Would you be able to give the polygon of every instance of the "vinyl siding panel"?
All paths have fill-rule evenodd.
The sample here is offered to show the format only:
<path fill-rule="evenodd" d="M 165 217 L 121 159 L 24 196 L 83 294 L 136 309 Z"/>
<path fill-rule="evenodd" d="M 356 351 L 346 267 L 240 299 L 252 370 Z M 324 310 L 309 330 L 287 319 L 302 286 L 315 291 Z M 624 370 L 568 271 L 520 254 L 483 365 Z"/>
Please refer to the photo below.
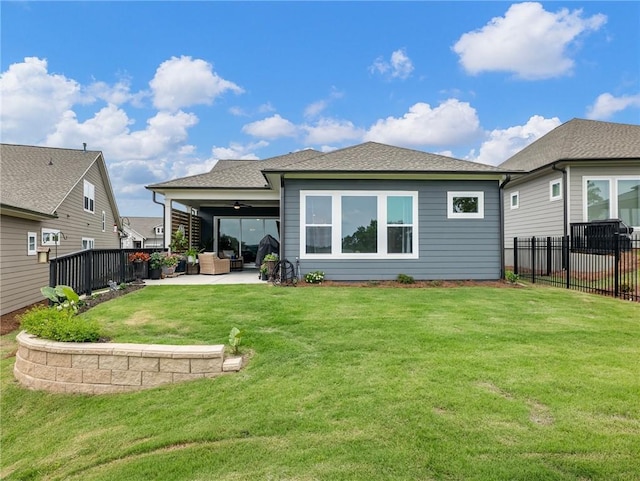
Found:
<path fill-rule="evenodd" d="M 385 191 L 418 191 L 418 259 L 376 259 L 372 260 L 320 259 L 301 259 L 301 273 L 317 270 L 325 271 L 327 280 L 382 280 L 395 279 L 399 273 L 410 275 L 419 280 L 440 279 L 498 279 L 500 275 L 500 257 L 498 181 L 389 181 L 287 180 L 285 184 L 284 201 L 284 256 L 292 261 L 300 256 L 300 216 L 299 203 L 301 190 L 326 190 L 333 191 L 356 190 Z M 485 219 L 447 219 L 447 191 L 484 191 Z"/>
<path fill-rule="evenodd" d="M 504 208 L 504 224 L 505 248 L 513 248 L 513 237 L 552 236 L 563 236 L 563 199 L 550 201 L 550 182 L 557 180 L 562 181 L 562 172 L 553 172 L 548 174 L 528 180 L 518 184 L 509 184 L 505 187 L 503 200 Z M 511 210 L 510 201 L 512 192 L 519 192 L 519 208 Z"/>
<path fill-rule="evenodd" d="M 0 216 L 0 243 L 2 247 L 0 251 L 0 314 L 4 314 L 43 300 L 40 288 L 49 284 L 49 264 L 38 264 L 36 255 L 27 255 L 27 240 L 28 232 L 40 233 L 40 222 L 5 216 Z"/>

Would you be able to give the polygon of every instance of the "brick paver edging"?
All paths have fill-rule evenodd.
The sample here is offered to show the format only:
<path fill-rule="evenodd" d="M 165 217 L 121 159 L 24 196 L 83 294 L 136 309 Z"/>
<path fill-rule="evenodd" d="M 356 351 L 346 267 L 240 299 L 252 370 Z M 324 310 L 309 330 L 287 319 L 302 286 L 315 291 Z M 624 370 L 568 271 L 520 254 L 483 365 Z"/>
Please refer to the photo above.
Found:
<path fill-rule="evenodd" d="M 215 377 L 229 371 L 238 371 L 242 366 L 242 358 L 224 358 L 225 345 L 191 345 L 185 346 L 112 343 L 78 343 L 56 342 L 38 338 L 23 331 L 16 338 L 19 346 L 14 367 L 14 375 L 21 384 L 30 389 L 61 393 L 101 394 L 129 392 L 187 380 Z"/>

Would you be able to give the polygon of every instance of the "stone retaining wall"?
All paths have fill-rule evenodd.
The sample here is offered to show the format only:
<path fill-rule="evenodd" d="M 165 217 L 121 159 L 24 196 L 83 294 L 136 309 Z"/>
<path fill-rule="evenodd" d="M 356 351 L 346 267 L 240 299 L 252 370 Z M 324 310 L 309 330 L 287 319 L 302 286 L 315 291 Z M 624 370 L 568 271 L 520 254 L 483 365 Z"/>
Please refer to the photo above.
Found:
<path fill-rule="evenodd" d="M 23 331 L 16 337 L 19 345 L 13 374 L 21 384 L 30 389 L 62 393 L 100 394 L 129 392 L 187 380 L 216 377 L 227 371 L 238 371 L 242 366 L 242 358 L 224 358 L 224 345 L 191 345 L 187 346 L 108 343 L 70 343 L 50 341 L 38 338 Z"/>

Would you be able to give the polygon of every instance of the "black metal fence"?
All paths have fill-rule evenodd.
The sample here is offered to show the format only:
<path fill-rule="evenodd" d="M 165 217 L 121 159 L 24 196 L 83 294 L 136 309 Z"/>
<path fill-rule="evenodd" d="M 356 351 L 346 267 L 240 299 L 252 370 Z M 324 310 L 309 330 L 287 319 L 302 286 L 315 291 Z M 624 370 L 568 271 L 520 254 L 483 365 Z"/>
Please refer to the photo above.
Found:
<path fill-rule="evenodd" d="M 136 263 L 129 261 L 129 254 L 136 252 L 143 252 L 150 253 L 159 251 L 159 249 L 90 249 L 58 257 L 50 260 L 49 286 L 54 286 L 62 284 L 72 287 L 77 293 L 90 295 L 93 291 L 108 287 L 111 281 L 119 284 L 133 281 L 138 278 L 144 279 L 148 277 L 148 262 Z"/>
<path fill-rule="evenodd" d="M 631 231 L 613 230 L 608 226 L 594 229 L 591 223 L 572 224 L 572 235 L 564 237 L 546 237 L 514 238 L 513 272 L 524 279 L 536 282 L 631 300 L 640 302 L 640 239 L 631 237 Z"/>

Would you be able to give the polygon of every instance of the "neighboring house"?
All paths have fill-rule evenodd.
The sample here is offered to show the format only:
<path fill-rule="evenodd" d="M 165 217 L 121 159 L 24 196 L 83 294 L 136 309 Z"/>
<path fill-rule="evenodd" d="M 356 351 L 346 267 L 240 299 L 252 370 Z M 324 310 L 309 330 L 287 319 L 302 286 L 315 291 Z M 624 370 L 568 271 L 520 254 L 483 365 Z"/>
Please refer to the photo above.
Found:
<path fill-rule="evenodd" d="M 505 261 L 511 266 L 512 258 L 513 238 L 556 236 L 569 235 L 571 223 L 610 219 L 619 219 L 636 230 L 636 234 L 640 232 L 640 126 L 579 119 L 574 119 L 556 128 L 498 166 L 511 171 L 524 170 L 526 174 L 514 177 L 504 188 L 504 201 Z"/>
<path fill-rule="evenodd" d="M 122 217 L 123 236 L 121 239 L 122 248 L 164 248 L 164 225 L 162 217 Z"/>
<path fill-rule="evenodd" d="M 331 280 L 394 280 L 400 272 L 421 279 L 497 279 L 501 277 L 502 263 L 500 185 L 508 172 L 500 168 L 372 142 L 327 153 L 305 150 L 260 161 L 220 161 L 210 172 L 148 186 L 151 191 L 165 196 L 165 212 L 176 202 L 198 211 L 203 227 L 202 237 L 209 250 L 220 253 L 224 250 L 243 256 L 245 264 L 253 262 L 259 241 L 268 233 L 280 241 L 280 255 L 293 262 L 299 259 L 301 274 L 322 269 Z M 171 220 L 165 217 L 165 246 L 172 230 Z"/>
<path fill-rule="evenodd" d="M 103 155 L 98 151 L 92 151 L 4 144 L 0 144 L 1 167 L 0 172 L 0 312 L 4 314 L 43 300 L 39 289 L 49 283 L 49 264 L 38 263 L 38 248 L 50 249 L 51 257 L 90 248 L 119 248 L 119 238 L 117 232 L 119 215 Z"/>

